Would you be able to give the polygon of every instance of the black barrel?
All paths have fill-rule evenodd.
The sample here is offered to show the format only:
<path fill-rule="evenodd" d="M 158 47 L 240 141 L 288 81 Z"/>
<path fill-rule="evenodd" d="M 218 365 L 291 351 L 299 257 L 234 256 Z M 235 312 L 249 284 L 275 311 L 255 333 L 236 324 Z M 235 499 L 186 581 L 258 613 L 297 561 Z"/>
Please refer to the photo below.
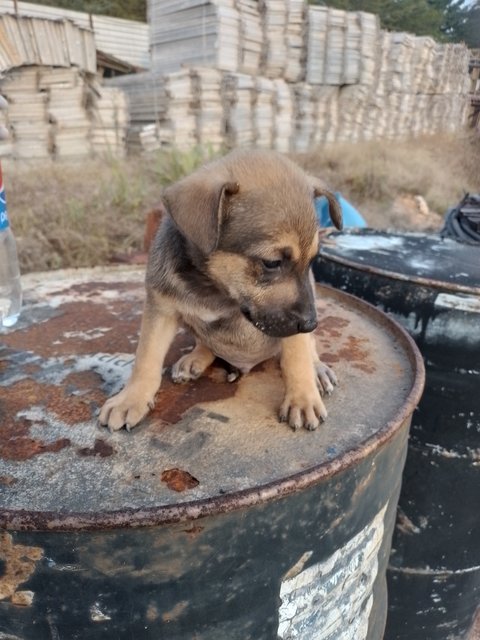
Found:
<path fill-rule="evenodd" d="M 410 441 L 388 574 L 389 613 L 385 640 L 448 640 L 465 637 L 480 601 L 480 248 L 432 235 L 409 233 L 401 234 L 362 230 L 333 235 L 322 249 L 314 269 L 317 280 L 352 293 L 376 305 L 390 314 L 408 330 L 422 351 L 426 366 L 426 389 L 413 418 Z"/>
<path fill-rule="evenodd" d="M 24 279 L 26 307 L 17 327 L 2 336 L 1 364 L 0 513 L 0 637 L 28 640 L 286 640 L 290 638 L 324 640 L 382 640 L 386 614 L 386 572 L 411 416 L 423 388 L 423 362 L 411 338 L 384 314 L 353 297 L 318 286 L 318 349 L 340 376 L 340 385 L 326 401 L 328 421 L 315 432 L 293 431 L 276 419 L 284 390 L 277 361 L 268 361 L 233 384 L 219 362 L 196 382 L 174 386 L 166 372 L 154 409 L 144 423 L 133 431 L 112 434 L 96 425 L 94 415 L 107 396 L 120 388 L 130 374 L 142 308 L 143 274 L 138 270 L 116 269 L 45 274 Z M 168 357 L 167 366 L 192 347 L 192 338 L 180 331 Z"/>

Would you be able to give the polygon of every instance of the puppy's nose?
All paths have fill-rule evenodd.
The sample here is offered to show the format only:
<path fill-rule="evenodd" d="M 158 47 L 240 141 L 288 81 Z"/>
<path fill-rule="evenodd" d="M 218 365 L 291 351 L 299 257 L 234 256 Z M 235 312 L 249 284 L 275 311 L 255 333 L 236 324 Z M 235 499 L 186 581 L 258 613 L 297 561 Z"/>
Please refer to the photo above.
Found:
<path fill-rule="evenodd" d="M 318 323 L 316 317 L 310 317 L 306 318 L 300 318 L 297 323 L 297 327 L 298 333 L 307 333 L 311 332 L 316 328 Z"/>

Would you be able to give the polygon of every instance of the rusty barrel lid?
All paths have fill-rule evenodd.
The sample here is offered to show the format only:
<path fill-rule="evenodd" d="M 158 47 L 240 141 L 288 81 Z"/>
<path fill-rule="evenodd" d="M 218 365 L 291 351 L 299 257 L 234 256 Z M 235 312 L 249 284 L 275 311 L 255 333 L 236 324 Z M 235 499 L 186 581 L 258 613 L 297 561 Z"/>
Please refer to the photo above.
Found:
<path fill-rule="evenodd" d="M 112 434 L 97 424 L 96 415 L 104 400 L 122 387 L 130 373 L 138 334 L 144 294 L 142 270 L 124 267 L 53 272 L 24 277 L 25 306 L 17 327 L 0 334 L 1 351 L 0 362 L 1 407 L 0 414 L 0 524 L 3 528 L 69 530 L 136 526 L 176 522 L 244 507 L 297 491 L 353 465 L 391 439 L 408 420 L 423 390 L 423 360 L 409 336 L 382 312 L 346 294 L 318 285 L 319 326 L 315 334 L 322 359 L 334 367 L 341 384 L 325 402 L 330 416 L 316 432 L 294 431 L 277 421 L 276 412 L 282 398 L 283 386 L 277 362 L 268 361 L 235 383 L 229 383 L 221 363 L 216 363 L 196 382 L 174 386 L 166 372 L 155 408 L 142 425 L 129 433 L 123 431 Z M 194 344 L 189 334 L 179 332 L 167 358 L 167 367 Z"/>
<path fill-rule="evenodd" d="M 412 232 L 392 232 L 369 229 L 352 229 L 339 233 L 332 233 L 320 251 L 320 261 L 315 268 L 321 271 L 321 258 L 366 272 L 389 277 L 396 280 L 406 280 L 418 284 L 459 293 L 468 293 L 480 295 L 480 246 L 464 244 L 448 238 L 443 238 L 438 235 Z"/>

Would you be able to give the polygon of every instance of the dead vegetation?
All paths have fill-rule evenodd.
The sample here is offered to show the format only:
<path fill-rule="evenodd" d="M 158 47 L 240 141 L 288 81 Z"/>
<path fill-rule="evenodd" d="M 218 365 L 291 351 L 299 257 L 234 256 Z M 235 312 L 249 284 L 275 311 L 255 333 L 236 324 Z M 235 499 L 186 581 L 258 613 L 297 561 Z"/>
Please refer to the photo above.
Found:
<path fill-rule="evenodd" d="M 85 161 L 75 164 L 45 164 L 19 167 L 13 163 L 3 166 L 9 212 L 19 248 L 22 272 L 106 264 L 120 260 L 132 260 L 142 249 L 145 214 L 158 200 L 163 186 L 190 172 L 212 154 L 197 149 L 189 153 L 166 152 L 123 160 Z M 312 173 L 318 175 L 356 206 L 371 226 L 380 228 L 415 229 L 439 228 L 447 208 L 458 201 L 465 191 L 480 192 L 480 142 L 466 137 L 435 136 L 401 143 L 394 141 L 333 145 L 294 158 Z"/>
<path fill-rule="evenodd" d="M 336 145 L 304 155 L 299 159 L 302 165 L 311 172 L 321 176 L 360 210 L 370 226 L 379 228 L 418 229 L 437 228 L 442 225 L 443 217 L 447 209 L 458 201 L 467 191 L 480 192 L 480 139 L 466 136 L 435 136 L 402 142 L 394 141 L 375 141 L 350 145 Z"/>

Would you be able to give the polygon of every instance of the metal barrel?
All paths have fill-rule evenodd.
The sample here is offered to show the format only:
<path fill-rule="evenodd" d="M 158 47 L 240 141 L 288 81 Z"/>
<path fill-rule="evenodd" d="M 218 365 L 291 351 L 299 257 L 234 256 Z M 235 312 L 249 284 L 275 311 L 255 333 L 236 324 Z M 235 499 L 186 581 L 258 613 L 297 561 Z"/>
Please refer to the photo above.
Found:
<path fill-rule="evenodd" d="M 388 312 L 409 331 L 422 351 L 426 367 L 425 392 L 413 417 L 409 447 L 388 573 L 389 611 L 385 640 L 448 640 L 465 637 L 480 600 L 480 248 L 431 235 L 364 230 L 333 235 L 321 251 L 314 269 L 317 280 L 350 292 Z"/>
<path fill-rule="evenodd" d="M 1 361 L 0 520 L 0 636 L 22 640 L 64 639 L 273 640 L 299 639 L 332 640 L 382 640 L 386 615 L 385 576 L 412 412 L 422 392 L 424 371 L 421 356 L 408 334 L 384 314 L 351 296 L 319 286 L 317 344 L 324 361 L 333 365 L 342 382 L 326 402 L 330 417 L 318 431 L 292 431 L 275 417 L 284 390 L 277 361 L 268 361 L 232 384 L 221 362 L 215 363 L 201 379 L 185 385 L 173 385 L 167 371 L 153 411 L 132 433 L 107 431 L 97 426 L 94 416 L 107 396 L 121 388 L 130 373 L 140 320 L 143 296 L 142 273 L 134 268 L 69 271 L 25 277 L 26 309 L 15 330 L 2 333 Z M 194 344 L 187 333 L 179 332 L 169 353 L 167 367 Z"/>

